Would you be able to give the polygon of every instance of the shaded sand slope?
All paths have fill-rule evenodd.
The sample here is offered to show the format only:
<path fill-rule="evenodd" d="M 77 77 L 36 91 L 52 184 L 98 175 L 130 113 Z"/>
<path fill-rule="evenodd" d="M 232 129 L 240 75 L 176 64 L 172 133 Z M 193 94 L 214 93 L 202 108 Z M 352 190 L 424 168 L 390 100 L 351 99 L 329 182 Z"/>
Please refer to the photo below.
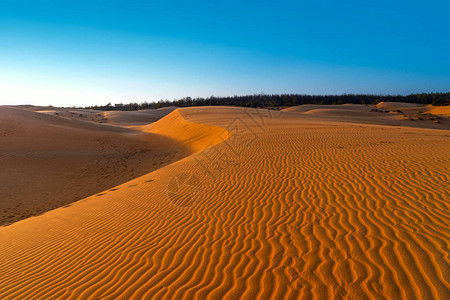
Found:
<path fill-rule="evenodd" d="M 167 108 L 154 109 L 135 111 L 113 111 L 103 112 L 103 115 L 106 120 L 106 123 L 109 123 L 117 125 L 144 125 L 155 122 L 162 118 L 176 109 L 175 107 L 165 107 Z"/>
<path fill-rule="evenodd" d="M 181 108 L 181 113 L 187 121 L 224 127 L 232 134 L 226 140 L 184 159 L 121 185 L 112 190 L 0 229 L 0 299 L 62 298 L 123 299 L 371 299 L 447 299 L 449 294 L 449 197 L 448 193 L 450 146 L 448 131 L 411 128 L 348 124 L 340 122 L 319 121 L 313 116 L 238 108 Z M 180 120 L 177 114 L 168 117 Z M 177 202 L 181 194 L 185 201 Z"/>
<path fill-rule="evenodd" d="M 146 125 L 157 121 L 171 112 L 176 109 L 173 107 L 167 107 L 158 109 L 154 109 L 135 111 L 101 111 L 89 109 L 70 109 L 58 108 L 28 107 L 28 106 L 24 108 L 31 111 L 36 111 L 43 114 L 58 116 L 60 117 L 87 121 L 99 123 L 105 123 L 113 125 L 128 126 Z"/>
<path fill-rule="evenodd" d="M 150 133 L 145 133 L 70 119 L 7 107 L 0 107 L 0 225 L 11 223 L 76 201 L 149 172 L 192 153 L 192 151 L 169 138 Z"/>

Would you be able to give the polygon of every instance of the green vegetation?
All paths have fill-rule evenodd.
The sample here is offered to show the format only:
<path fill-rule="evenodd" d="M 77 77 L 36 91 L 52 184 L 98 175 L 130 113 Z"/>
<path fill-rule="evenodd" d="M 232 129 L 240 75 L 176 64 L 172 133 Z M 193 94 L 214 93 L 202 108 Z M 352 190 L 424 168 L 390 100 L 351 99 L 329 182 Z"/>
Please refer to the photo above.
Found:
<path fill-rule="evenodd" d="M 145 109 L 154 109 L 171 106 L 183 107 L 194 106 L 231 106 L 271 108 L 279 108 L 307 104 L 319 104 L 324 105 L 349 103 L 369 105 L 370 104 L 376 104 L 382 101 L 401 102 L 424 104 L 430 104 L 439 106 L 446 105 L 450 105 L 450 92 L 448 93 L 431 93 L 413 94 L 405 96 L 398 95 L 394 96 L 388 95 L 383 96 L 377 95 L 356 95 L 352 94 L 336 95 L 302 95 L 298 94 L 264 95 L 266 94 L 228 97 L 217 97 L 213 96 L 206 98 L 194 98 L 188 97 L 177 100 L 170 101 L 168 100 L 151 103 L 146 102 L 142 103 L 117 104 L 113 105 L 110 103 L 104 106 L 90 106 L 85 108 L 108 111 L 109 110 L 116 110 L 129 111 Z"/>

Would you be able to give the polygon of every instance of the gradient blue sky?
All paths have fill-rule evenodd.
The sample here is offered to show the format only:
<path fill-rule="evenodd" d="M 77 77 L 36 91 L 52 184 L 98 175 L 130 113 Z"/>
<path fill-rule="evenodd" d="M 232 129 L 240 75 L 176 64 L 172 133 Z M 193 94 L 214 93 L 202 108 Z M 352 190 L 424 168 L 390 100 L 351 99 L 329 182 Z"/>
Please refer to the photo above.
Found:
<path fill-rule="evenodd" d="M 450 90 L 450 42 L 449 1 L 236 1 L 83 1 L 42 1 L 0 0 L 0 104 L 84 105 L 180 98 L 186 96 L 234 95 L 261 93 L 341 94 L 346 93 L 405 94 L 419 92 L 446 92 Z"/>

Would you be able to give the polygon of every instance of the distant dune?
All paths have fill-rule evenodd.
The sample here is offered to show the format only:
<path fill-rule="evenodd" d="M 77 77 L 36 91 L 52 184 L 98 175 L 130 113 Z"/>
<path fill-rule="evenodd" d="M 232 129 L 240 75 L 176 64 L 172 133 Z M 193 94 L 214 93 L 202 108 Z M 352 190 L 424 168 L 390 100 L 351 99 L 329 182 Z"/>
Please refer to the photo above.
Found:
<path fill-rule="evenodd" d="M 1 176 L 29 176 L 25 167 L 13 172 L 14 166 L 29 166 L 38 174 L 45 167 L 38 162 L 44 155 L 47 163 L 63 166 L 70 165 L 68 172 L 88 156 L 94 159 L 104 150 L 110 156 L 135 153 L 130 149 L 147 149 L 134 160 L 121 163 L 106 162 L 124 181 L 72 204 L 0 228 L 0 299 L 353 299 L 447 299 L 450 291 L 450 230 L 449 226 L 450 136 L 443 114 L 439 124 L 428 119 L 404 120 L 403 113 L 387 112 L 399 108 L 384 104 L 376 107 L 347 105 L 295 107 L 280 111 L 232 107 L 194 107 L 175 110 L 153 124 L 127 128 L 3 108 L 0 127 L 7 141 L 1 144 L 1 156 L 14 157 L 14 162 L 2 157 L 2 165 L 10 164 Z M 134 180 L 122 175 L 127 166 L 137 166 L 147 160 L 162 161 L 171 148 L 182 153 L 153 171 L 135 175 Z M 3 189 L 14 193 L 20 189 L 41 191 L 38 183 L 23 180 L 23 185 Z M 41 192 L 32 202 L 38 207 L 45 194 Z M 85 175 L 93 178 L 99 175 L 93 167 Z M 17 157 L 8 153 L 17 152 L 19 148 L 28 150 Z M 421 114 L 433 111 L 427 107 L 420 107 Z M 96 142 L 102 137 L 108 138 L 108 143 Z M 61 194 L 73 194 L 72 189 Z"/>
<path fill-rule="evenodd" d="M 450 106 L 442 106 L 438 107 L 433 107 L 428 111 L 431 113 L 436 115 L 440 115 L 450 117 Z"/>
<path fill-rule="evenodd" d="M 344 105 L 304 105 L 296 106 L 283 109 L 283 112 L 305 114 L 318 117 L 336 121 L 396 126 L 403 126 L 419 128 L 441 129 L 450 130 L 450 111 L 447 106 L 440 107 L 436 107 L 429 105 L 424 105 L 408 103 L 394 102 L 381 102 L 376 105 L 342 104 Z"/>
<path fill-rule="evenodd" d="M 101 111 L 89 109 L 64 109 L 58 108 L 46 109 L 42 109 L 37 110 L 40 113 L 87 121 L 125 126 L 146 125 L 157 121 L 174 110 L 175 110 L 175 107 L 164 107 L 166 108 L 157 109 L 134 111 Z M 27 107 L 28 110 L 36 111 L 33 107 Z"/>
<path fill-rule="evenodd" d="M 304 105 L 288 107 L 282 111 L 291 112 L 307 112 L 313 110 L 323 109 L 340 110 L 364 111 L 370 111 L 370 107 L 368 106 L 361 105 L 357 104 L 353 104 L 331 105 L 324 105 L 310 104 L 306 104 Z"/>
<path fill-rule="evenodd" d="M 415 103 L 394 102 L 381 102 L 376 105 L 377 108 L 390 109 L 410 108 L 422 108 L 426 106 L 424 105 L 423 105 Z"/>
<path fill-rule="evenodd" d="M 155 122 L 157 121 L 171 112 L 176 109 L 174 107 L 168 107 L 159 109 L 152 110 L 130 111 L 112 111 L 104 112 L 103 114 L 108 123 L 118 124 L 125 125 L 144 125 Z"/>

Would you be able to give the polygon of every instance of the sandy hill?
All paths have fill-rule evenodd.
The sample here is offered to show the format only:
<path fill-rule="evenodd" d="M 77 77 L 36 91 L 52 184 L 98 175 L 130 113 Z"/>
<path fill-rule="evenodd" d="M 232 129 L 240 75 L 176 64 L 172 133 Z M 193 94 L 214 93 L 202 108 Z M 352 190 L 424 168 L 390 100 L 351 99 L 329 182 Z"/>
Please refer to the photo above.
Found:
<path fill-rule="evenodd" d="M 424 105 L 415 103 L 395 102 L 381 102 L 375 105 L 377 108 L 386 109 L 396 110 L 397 109 L 406 109 L 410 108 L 411 109 L 421 109 L 427 107 Z"/>
<path fill-rule="evenodd" d="M 179 109 L 171 113 L 159 121 L 139 128 L 138 129 L 144 132 L 149 132 L 165 136 L 176 141 L 189 149 L 194 153 L 215 145 L 226 140 L 231 134 L 224 128 L 216 126 L 191 122 L 185 119 Z"/>
<path fill-rule="evenodd" d="M 402 126 L 420 128 L 441 129 L 450 130 L 450 111 L 445 107 L 434 107 L 430 105 L 424 105 L 408 103 L 394 102 L 381 102 L 376 105 L 362 105 L 354 104 L 332 105 L 303 105 L 286 108 L 283 112 L 307 115 L 318 118 L 317 121 L 322 120 L 346 122 L 384 125 L 395 126 Z"/>
<path fill-rule="evenodd" d="M 46 114 L 9 107 L 0 107 L 0 170 L 0 226 L 68 204 L 117 185 L 156 169 L 193 152 L 170 138 L 148 132 L 143 132 Z"/>
<path fill-rule="evenodd" d="M 428 112 L 432 114 L 437 115 L 443 116 L 450 117 L 450 106 L 443 106 L 437 107 L 429 106 L 429 108 Z"/>
<path fill-rule="evenodd" d="M 140 128 L 184 145 L 195 153 L 171 164 L 73 204 L 0 228 L 0 299 L 353 299 L 448 299 L 450 285 L 449 239 L 450 199 L 448 192 L 450 153 L 449 132 L 442 130 L 347 123 L 307 114 L 227 107 L 180 108 L 153 125 Z"/>
<path fill-rule="evenodd" d="M 136 111 L 113 111 L 103 112 L 103 115 L 106 120 L 106 123 L 110 123 L 114 124 L 131 126 L 129 125 L 146 125 L 157 121 L 165 116 L 175 110 L 175 107 L 167 107 L 165 108 Z"/>
<path fill-rule="evenodd" d="M 66 118 L 101 123 L 106 123 L 111 125 L 126 126 L 140 126 L 155 122 L 175 110 L 175 107 L 167 107 L 158 109 L 154 109 L 135 111 L 103 111 L 88 109 L 70 109 L 47 107 L 43 107 L 25 106 L 24 109 L 31 111 L 35 111 L 44 114 Z M 22 109 L 22 106 L 18 107 Z"/>
<path fill-rule="evenodd" d="M 371 109 L 366 106 L 354 104 L 331 105 L 324 105 L 310 104 L 306 104 L 304 105 L 289 107 L 283 110 L 283 111 L 288 112 L 306 112 L 315 110 L 326 109 L 344 110 L 359 111 L 371 111 L 369 110 Z"/>

